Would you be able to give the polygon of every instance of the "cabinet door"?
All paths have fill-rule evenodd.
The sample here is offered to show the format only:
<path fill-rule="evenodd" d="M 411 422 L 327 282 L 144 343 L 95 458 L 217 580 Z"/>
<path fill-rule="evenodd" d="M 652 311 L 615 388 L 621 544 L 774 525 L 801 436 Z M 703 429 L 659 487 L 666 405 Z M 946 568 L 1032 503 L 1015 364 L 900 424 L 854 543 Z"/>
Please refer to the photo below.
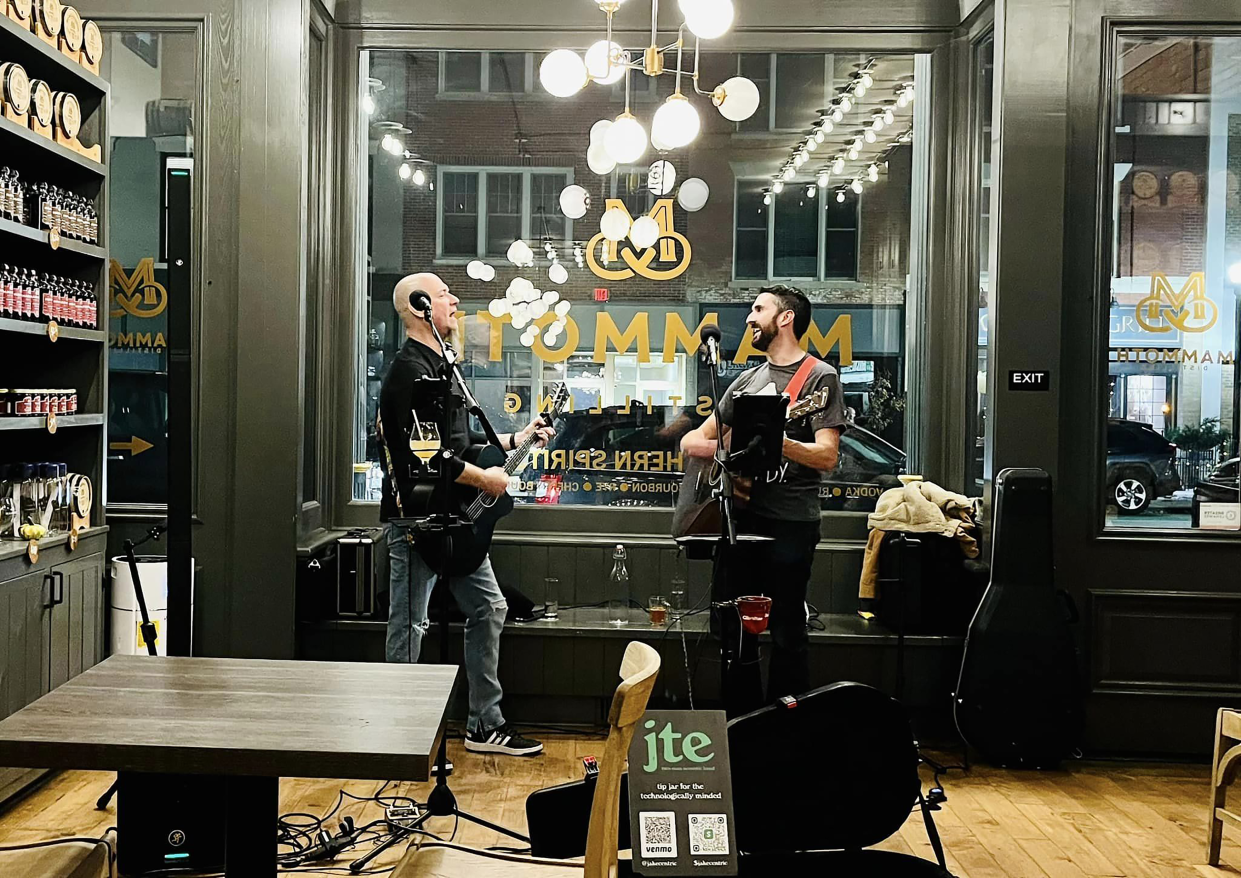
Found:
<path fill-rule="evenodd" d="M 44 570 L 27 574 L 0 585 L 0 714 L 7 716 L 49 692 L 49 645 L 52 586 L 51 575 Z"/>
<path fill-rule="evenodd" d="M 102 593 L 102 555 L 96 554 L 64 563 L 52 568 L 57 601 L 52 610 L 50 658 L 50 686 L 54 689 L 98 662 L 97 622 L 101 615 Z"/>

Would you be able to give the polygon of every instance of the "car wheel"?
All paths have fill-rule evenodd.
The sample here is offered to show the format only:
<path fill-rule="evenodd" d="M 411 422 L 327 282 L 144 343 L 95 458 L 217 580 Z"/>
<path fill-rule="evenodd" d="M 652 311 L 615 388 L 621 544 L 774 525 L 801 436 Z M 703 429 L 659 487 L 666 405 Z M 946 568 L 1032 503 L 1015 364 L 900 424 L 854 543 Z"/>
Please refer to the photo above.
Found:
<path fill-rule="evenodd" d="M 1118 481 L 1113 490 L 1113 497 L 1121 515 L 1135 515 L 1143 513 L 1147 509 L 1154 498 L 1152 485 L 1142 478 L 1134 476 L 1125 476 Z"/>

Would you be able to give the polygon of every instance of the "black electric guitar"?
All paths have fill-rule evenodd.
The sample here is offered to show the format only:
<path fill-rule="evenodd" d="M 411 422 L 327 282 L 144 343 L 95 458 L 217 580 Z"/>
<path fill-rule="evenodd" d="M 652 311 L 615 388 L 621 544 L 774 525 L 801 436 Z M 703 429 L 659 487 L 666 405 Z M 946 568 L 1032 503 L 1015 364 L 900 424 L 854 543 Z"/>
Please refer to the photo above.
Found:
<path fill-rule="evenodd" d="M 717 491 L 721 487 L 723 476 L 721 464 L 716 459 L 691 457 L 685 464 L 685 471 L 677 498 L 673 521 L 673 538 L 692 536 L 719 536 L 723 530 L 717 498 Z M 790 407 L 786 416 L 786 424 L 809 417 L 828 407 L 829 391 L 825 389 L 815 392 Z M 733 507 L 740 510 L 748 502 L 754 479 L 733 474 Z"/>
<path fill-rule="evenodd" d="M 459 517 L 470 522 L 470 526 L 454 528 L 451 534 L 448 574 L 456 576 L 467 575 L 476 571 L 487 555 L 497 522 L 513 510 L 514 500 L 506 493 L 496 498 L 476 488 L 453 482 L 450 506 Z M 493 444 L 471 446 L 461 456 L 463 460 L 482 469 L 499 466 L 511 477 L 523 468 L 531 451 L 538 440 L 537 432 L 532 431 L 529 438 L 508 455 Z M 443 560 L 444 542 L 440 533 L 431 530 L 414 534 L 420 553 L 433 570 L 439 571 Z M 540 416 L 544 425 L 552 426 L 569 401 L 570 391 L 562 382 L 554 389 L 548 410 Z M 443 508 L 438 493 L 441 488 L 437 481 L 425 508 L 438 511 Z"/>

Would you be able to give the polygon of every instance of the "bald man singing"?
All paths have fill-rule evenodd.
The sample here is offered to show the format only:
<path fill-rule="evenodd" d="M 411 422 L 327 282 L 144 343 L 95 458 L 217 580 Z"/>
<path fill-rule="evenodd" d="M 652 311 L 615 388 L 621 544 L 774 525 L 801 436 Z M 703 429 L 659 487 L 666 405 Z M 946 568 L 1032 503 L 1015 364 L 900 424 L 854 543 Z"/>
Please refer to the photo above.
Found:
<path fill-rule="evenodd" d="M 403 277 L 394 288 L 393 305 L 407 335 L 383 382 L 380 394 L 380 416 L 385 447 L 403 499 L 421 467 L 409 443 L 415 412 L 420 423 L 441 423 L 438 394 L 419 391 L 419 378 L 439 376 L 445 355 L 424 316 L 411 310 L 410 299 L 417 292 L 426 293 L 431 303 L 431 319 L 441 337 L 447 339 L 457 327 L 456 308 L 458 301 L 441 278 L 428 272 Z M 450 579 L 453 598 L 465 616 L 465 656 L 469 709 L 465 747 L 470 751 L 522 756 L 541 754 L 544 745 L 519 734 L 505 721 L 500 708 L 502 692 L 498 677 L 499 643 L 507 608 L 488 557 L 474 573 Z M 416 662 L 428 624 L 427 611 L 436 575 L 410 538 L 406 529 L 386 523 L 390 562 L 390 606 L 385 655 L 390 662 Z M 460 455 L 473 442 L 461 391 L 453 382 L 458 399 L 444 444 L 457 453 L 449 462 L 455 481 L 498 497 L 507 491 L 508 477 L 502 467 L 483 469 L 464 461 Z M 499 435 L 504 451 L 513 450 L 535 432 L 543 445 L 554 433 L 537 418 L 520 433 Z M 400 516 L 387 464 L 384 471 L 381 521 Z"/>

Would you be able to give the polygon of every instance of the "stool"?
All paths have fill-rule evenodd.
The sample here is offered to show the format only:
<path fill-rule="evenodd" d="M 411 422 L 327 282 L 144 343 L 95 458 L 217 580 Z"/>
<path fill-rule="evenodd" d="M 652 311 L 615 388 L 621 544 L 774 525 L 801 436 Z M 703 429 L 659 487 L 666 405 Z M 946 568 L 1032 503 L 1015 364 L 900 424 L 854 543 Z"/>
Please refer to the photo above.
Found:
<path fill-rule="evenodd" d="M 1207 863 L 1218 867 L 1224 822 L 1241 829 L 1241 817 L 1225 808 L 1227 789 L 1235 780 L 1241 753 L 1241 711 L 1221 707 L 1217 714 L 1214 754 L 1211 779 L 1212 796 L 1207 854 Z"/>

